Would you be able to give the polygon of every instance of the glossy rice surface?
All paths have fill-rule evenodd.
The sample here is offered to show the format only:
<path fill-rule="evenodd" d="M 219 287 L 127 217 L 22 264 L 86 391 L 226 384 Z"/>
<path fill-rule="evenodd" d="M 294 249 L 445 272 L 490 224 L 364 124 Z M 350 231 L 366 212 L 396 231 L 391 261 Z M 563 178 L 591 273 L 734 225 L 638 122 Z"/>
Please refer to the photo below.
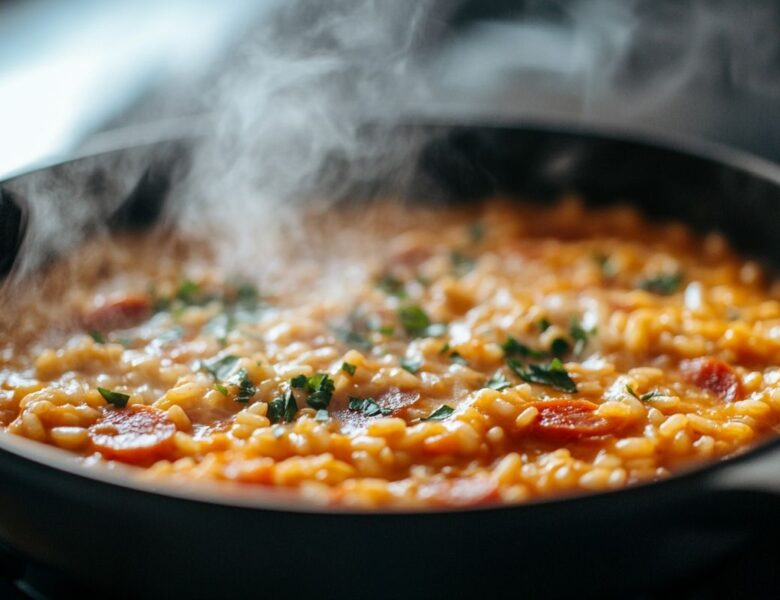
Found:
<path fill-rule="evenodd" d="M 737 255 L 719 234 L 695 235 L 679 223 L 652 223 L 631 208 L 588 209 L 572 198 L 550 207 L 496 200 L 476 208 L 431 210 L 390 204 L 373 208 L 371 218 L 357 218 L 354 206 L 328 220 L 328 234 L 313 238 L 285 232 L 294 247 L 288 259 L 260 253 L 225 261 L 202 240 L 170 241 L 163 232 L 145 237 L 102 238 L 84 246 L 7 304 L 0 369 L 0 423 L 5 432 L 57 446 L 91 464 L 113 461 L 134 465 L 151 478 L 229 480 L 248 485 L 291 488 L 314 502 L 368 507 L 466 505 L 521 502 L 558 495 L 618 488 L 736 453 L 773 434 L 780 419 L 780 288 L 757 263 Z"/>

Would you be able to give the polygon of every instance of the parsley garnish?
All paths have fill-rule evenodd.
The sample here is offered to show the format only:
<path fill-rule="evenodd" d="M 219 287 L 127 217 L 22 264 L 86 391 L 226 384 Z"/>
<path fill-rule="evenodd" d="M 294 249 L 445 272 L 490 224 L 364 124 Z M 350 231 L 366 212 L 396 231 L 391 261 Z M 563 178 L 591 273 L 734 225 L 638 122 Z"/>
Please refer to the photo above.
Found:
<path fill-rule="evenodd" d="M 186 279 L 180 284 L 175 294 L 175 298 L 186 304 L 193 304 L 200 300 L 199 296 L 201 292 L 200 286 L 196 282 Z"/>
<path fill-rule="evenodd" d="M 400 298 L 406 298 L 405 283 L 391 274 L 385 274 L 377 280 L 376 284 L 378 288 L 387 294 L 393 296 Z"/>
<path fill-rule="evenodd" d="M 223 380 L 229 376 L 240 357 L 233 355 L 227 355 L 221 358 L 202 363 L 202 368 L 213 376 L 216 380 Z"/>
<path fill-rule="evenodd" d="M 292 421 L 298 409 L 296 401 L 292 391 L 289 392 L 271 401 L 268 405 L 268 409 L 267 416 L 272 423 L 287 422 Z"/>
<path fill-rule="evenodd" d="M 660 396 L 660 393 L 656 391 L 652 391 L 641 395 L 642 396 L 638 395 L 630 384 L 627 384 L 625 387 L 626 392 L 630 394 L 633 397 L 643 402 L 648 401 L 657 396 Z"/>
<path fill-rule="evenodd" d="M 356 365 L 347 362 L 343 362 L 341 366 L 341 370 L 346 373 L 348 373 L 350 376 L 355 374 L 357 368 Z"/>
<path fill-rule="evenodd" d="M 303 388 L 306 386 L 308 379 L 306 375 L 301 374 L 294 377 L 290 380 L 290 383 L 293 388 Z"/>
<path fill-rule="evenodd" d="M 528 358 L 537 359 L 545 358 L 548 355 L 544 352 L 533 349 L 528 346 L 523 344 L 510 335 L 505 342 L 501 346 L 506 356 L 520 356 Z"/>
<path fill-rule="evenodd" d="M 475 259 L 466 255 L 459 251 L 453 251 L 450 255 L 450 259 L 456 274 L 460 276 L 464 275 L 473 269 L 476 263 Z"/>
<path fill-rule="evenodd" d="M 326 409 L 331 399 L 335 387 L 334 383 L 327 374 L 322 373 L 318 373 L 308 378 L 302 374 L 292 378 L 289 382 L 293 388 L 298 388 L 305 389 L 308 395 L 307 402 L 312 408 L 319 409 Z"/>
<path fill-rule="evenodd" d="M 333 327 L 333 331 L 339 339 L 348 344 L 368 350 L 373 347 L 373 343 L 368 338 L 357 331 L 353 322 L 349 327 Z"/>
<path fill-rule="evenodd" d="M 88 332 L 89 336 L 92 338 L 95 343 L 101 344 L 105 344 L 106 340 L 102 333 L 98 331 L 94 330 Z"/>
<path fill-rule="evenodd" d="M 431 324 L 431 322 L 427 314 L 418 306 L 404 306 L 397 311 L 402 325 L 408 334 L 414 336 L 424 335 Z"/>
<path fill-rule="evenodd" d="M 461 365 L 466 366 L 468 365 L 468 361 L 459 353 L 456 350 L 450 353 L 449 357 L 452 363 Z"/>
<path fill-rule="evenodd" d="M 227 387 L 222 384 L 218 382 L 214 384 L 214 389 L 226 396 L 228 395 L 228 391 Z"/>
<path fill-rule="evenodd" d="M 402 368 L 412 374 L 416 374 L 422 366 L 423 361 L 419 360 L 403 359 L 400 364 L 401 368 Z"/>
<path fill-rule="evenodd" d="M 540 332 L 545 332 L 551 325 L 550 321 L 549 320 L 545 318 L 540 318 L 536 323 L 536 325 Z"/>
<path fill-rule="evenodd" d="M 435 410 L 427 417 L 420 420 L 424 421 L 440 421 L 445 419 L 449 416 L 454 412 L 453 408 L 445 404 L 441 406 Z"/>
<path fill-rule="evenodd" d="M 593 334 L 596 330 L 587 331 L 584 329 L 576 317 L 572 317 L 570 323 L 569 334 L 575 342 L 574 349 L 575 354 L 579 355 L 584 351 L 589 335 Z"/>
<path fill-rule="evenodd" d="M 555 357 L 559 358 L 564 356 L 569 351 L 571 346 L 567 340 L 563 338 L 556 338 L 551 342 L 550 349 L 550 354 Z"/>
<path fill-rule="evenodd" d="M 246 369 L 242 368 L 231 378 L 231 381 L 227 382 L 238 386 L 238 392 L 235 400 L 244 403 L 248 402 L 256 393 L 256 388 L 248 376 Z"/>
<path fill-rule="evenodd" d="M 522 365 L 516 361 L 511 359 L 507 359 L 507 364 L 518 377 L 527 382 L 547 385 L 568 393 L 575 393 L 577 390 L 576 384 L 571 378 L 558 358 L 554 358 L 549 365 L 544 366 L 540 365 L 530 364 L 527 371 L 524 370 Z"/>
<path fill-rule="evenodd" d="M 380 414 L 384 416 L 389 415 L 392 411 L 392 409 L 385 407 L 380 407 L 375 400 L 369 397 L 362 398 L 358 397 L 350 396 L 348 402 L 348 409 L 351 411 L 359 412 L 368 417 L 376 416 Z"/>
<path fill-rule="evenodd" d="M 643 279 L 638 282 L 637 287 L 649 292 L 661 295 L 671 295 L 679 289 L 683 281 L 683 275 L 678 272 L 670 274 L 663 274 Z"/>
<path fill-rule="evenodd" d="M 502 371 L 497 371 L 492 377 L 487 380 L 485 387 L 500 391 L 507 388 L 511 387 L 511 383 L 506 377 Z"/>
<path fill-rule="evenodd" d="M 119 408 L 123 408 L 127 405 L 130 395 L 110 390 L 100 387 L 96 388 L 101 396 L 109 403 Z"/>

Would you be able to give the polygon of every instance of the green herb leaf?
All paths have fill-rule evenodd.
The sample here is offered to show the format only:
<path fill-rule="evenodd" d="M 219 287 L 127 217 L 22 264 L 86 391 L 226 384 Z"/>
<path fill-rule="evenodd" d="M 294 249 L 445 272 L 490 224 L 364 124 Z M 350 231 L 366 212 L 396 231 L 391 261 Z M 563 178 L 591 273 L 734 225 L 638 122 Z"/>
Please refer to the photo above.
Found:
<path fill-rule="evenodd" d="M 461 276 L 473 270 L 476 263 L 475 259 L 466 255 L 459 251 L 453 251 L 450 255 L 450 259 L 456 274 Z"/>
<path fill-rule="evenodd" d="M 408 334 L 414 336 L 418 336 L 423 335 L 431 324 L 429 317 L 419 306 L 406 306 L 399 309 L 398 314 L 402 325 Z"/>
<path fill-rule="evenodd" d="M 308 379 L 306 375 L 300 374 L 290 379 L 290 383 L 293 388 L 302 388 L 306 387 Z"/>
<path fill-rule="evenodd" d="M 199 284 L 193 281 L 187 279 L 182 281 L 175 294 L 175 298 L 186 304 L 195 304 L 200 299 L 199 297 L 201 290 Z"/>
<path fill-rule="evenodd" d="M 679 289 L 683 281 L 683 275 L 678 272 L 670 274 L 663 274 L 643 279 L 638 282 L 637 287 L 649 292 L 661 295 L 671 295 Z"/>
<path fill-rule="evenodd" d="M 638 395 L 630 384 L 627 384 L 625 387 L 626 391 L 633 397 L 643 402 L 648 401 L 657 396 L 661 395 L 659 392 L 655 391 L 648 392 L 642 395 Z"/>
<path fill-rule="evenodd" d="M 110 390 L 100 387 L 96 388 L 101 396 L 109 403 L 119 408 L 123 408 L 127 405 L 130 395 Z"/>
<path fill-rule="evenodd" d="M 400 298 L 406 298 L 405 283 L 391 274 L 385 274 L 377 280 L 376 284 L 378 288 L 387 294 L 393 296 Z"/>
<path fill-rule="evenodd" d="M 292 421 L 298 409 L 294 394 L 291 391 L 271 401 L 268 405 L 268 409 L 267 416 L 272 423 L 288 422 Z"/>
<path fill-rule="evenodd" d="M 550 321 L 549 320 L 545 318 L 540 318 L 536 323 L 536 325 L 540 332 L 545 332 L 551 325 Z"/>
<path fill-rule="evenodd" d="M 400 364 L 402 368 L 412 374 L 416 374 L 422 366 L 423 361 L 419 360 L 403 359 Z"/>
<path fill-rule="evenodd" d="M 202 368 L 213 376 L 217 380 L 223 380 L 227 378 L 233 370 L 240 357 L 233 355 L 227 355 L 221 358 L 208 361 L 202 363 Z"/>
<path fill-rule="evenodd" d="M 582 354 L 587 344 L 589 335 L 593 334 L 595 330 L 586 331 L 576 317 L 572 317 L 570 323 L 569 334 L 575 342 L 574 347 L 574 351 L 578 356 Z"/>
<path fill-rule="evenodd" d="M 222 384 L 218 382 L 214 384 L 214 388 L 225 396 L 228 396 L 228 388 Z"/>
<path fill-rule="evenodd" d="M 356 366 L 352 364 L 347 362 L 343 362 L 341 368 L 342 371 L 350 375 L 351 376 L 355 374 L 357 368 Z"/>
<path fill-rule="evenodd" d="M 238 392 L 235 400 L 242 403 L 245 403 L 252 399 L 256 392 L 256 388 L 248 376 L 246 369 L 242 368 L 227 382 L 238 386 Z"/>
<path fill-rule="evenodd" d="M 526 345 L 521 343 L 510 335 L 505 342 L 501 346 L 506 356 L 519 356 L 534 359 L 540 359 L 548 357 L 546 352 L 533 349 Z"/>
<path fill-rule="evenodd" d="M 377 329 L 377 331 L 383 335 L 388 336 L 392 336 L 395 331 L 395 327 L 387 325 L 389 326 L 382 326 Z"/>
<path fill-rule="evenodd" d="M 566 355 L 570 351 L 571 346 L 567 340 L 563 338 L 555 338 L 552 342 L 550 346 L 550 354 L 554 357 L 560 358 Z"/>
<path fill-rule="evenodd" d="M 511 387 L 511 383 L 506 377 L 502 371 L 497 371 L 492 377 L 487 380 L 485 387 L 499 391 Z"/>
<path fill-rule="evenodd" d="M 466 366 L 468 365 L 468 361 L 464 358 L 463 358 L 461 354 L 454 350 L 449 356 L 451 362 L 457 364 L 461 365 Z"/>
<path fill-rule="evenodd" d="M 435 410 L 427 417 L 420 420 L 424 421 L 441 421 L 445 419 L 449 416 L 454 412 L 453 408 L 445 404 L 441 406 Z"/>
<path fill-rule="evenodd" d="M 371 417 L 379 415 L 387 415 L 391 413 L 393 409 L 380 407 L 373 398 L 367 397 L 363 398 L 359 397 L 350 396 L 348 402 L 348 410 L 356 412 L 361 412 L 364 416 Z"/>
<path fill-rule="evenodd" d="M 373 343 L 365 336 L 360 333 L 352 326 L 350 327 L 333 327 L 333 331 L 336 336 L 348 345 L 355 346 L 369 351 L 373 346 Z"/>
<path fill-rule="evenodd" d="M 309 395 L 306 402 L 313 408 L 318 409 L 326 409 L 330 401 L 335 387 L 334 383 L 327 374 L 319 373 L 308 378 L 306 386 Z"/>
<path fill-rule="evenodd" d="M 577 390 L 576 384 L 571 378 L 558 358 L 554 358 L 549 365 L 546 366 L 533 364 L 529 365 L 528 370 L 524 370 L 521 364 L 514 360 L 508 359 L 507 364 L 518 377 L 527 382 L 547 385 L 568 393 L 575 393 Z"/>

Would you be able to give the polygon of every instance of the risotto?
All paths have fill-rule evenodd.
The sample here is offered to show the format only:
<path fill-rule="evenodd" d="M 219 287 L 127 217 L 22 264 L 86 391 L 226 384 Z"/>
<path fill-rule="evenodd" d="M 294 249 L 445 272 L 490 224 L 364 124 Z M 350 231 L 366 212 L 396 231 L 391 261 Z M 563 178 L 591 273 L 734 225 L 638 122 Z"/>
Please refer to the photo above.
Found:
<path fill-rule="evenodd" d="M 320 503 L 362 506 L 428 506 L 514 503 L 558 495 L 618 488 L 736 453 L 773 433 L 780 421 L 780 307 L 778 288 L 756 263 L 734 254 L 719 234 L 700 236 L 675 223 L 652 223 L 630 208 L 588 209 L 572 198 L 551 207 L 495 201 L 476 208 L 428 210 L 385 206 L 367 236 L 373 249 L 344 256 L 338 267 L 315 268 L 327 259 L 313 255 L 293 291 L 257 283 L 265 261 L 258 256 L 236 276 L 193 241 L 160 244 L 154 236 L 93 241 L 45 274 L 42 282 L 7 309 L 0 373 L 0 422 L 5 432 L 59 447 L 90 463 L 128 463 L 151 479 L 236 481 L 248 486 L 285 487 Z M 354 214 L 330 231 L 355 229 Z M 293 260 L 287 270 L 301 276 Z"/>

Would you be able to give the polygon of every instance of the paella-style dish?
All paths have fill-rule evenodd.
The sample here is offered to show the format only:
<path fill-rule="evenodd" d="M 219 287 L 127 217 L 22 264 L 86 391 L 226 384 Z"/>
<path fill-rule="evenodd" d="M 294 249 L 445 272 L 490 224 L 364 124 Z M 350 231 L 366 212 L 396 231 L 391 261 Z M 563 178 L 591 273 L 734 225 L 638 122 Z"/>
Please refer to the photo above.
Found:
<path fill-rule="evenodd" d="M 33 288 L 6 298 L 0 366 L 0 435 L 22 436 L 75 453 L 87 464 L 133 465 L 143 477 L 184 481 L 229 481 L 256 488 L 285 488 L 321 504 L 356 506 L 451 506 L 522 502 L 564 494 L 615 489 L 739 452 L 771 435 L 780 421 L 780 288 L 758 264 L 734 253 L 719 234 L 697 235 L 678 223 L 654 223 L 629 207 L 587 208 L 574 198 L 549 206 L 495 200 L 476 207 L 424 209 L 390 203 L 375 208 L 375 218 L 358 220 L 354 205 L 312 225 L 321 233 L 304 258 L 272 258 L 265 252 L 233 261 L 217 260 L 203 241 L 163 239 L 168 233 L 96 238 L 47 270 Z M 313 238 L 292 229 L 282 235 L 300 252 Z M 339 240 L 338 250 L 326 251 L 325 239 Z"/>

